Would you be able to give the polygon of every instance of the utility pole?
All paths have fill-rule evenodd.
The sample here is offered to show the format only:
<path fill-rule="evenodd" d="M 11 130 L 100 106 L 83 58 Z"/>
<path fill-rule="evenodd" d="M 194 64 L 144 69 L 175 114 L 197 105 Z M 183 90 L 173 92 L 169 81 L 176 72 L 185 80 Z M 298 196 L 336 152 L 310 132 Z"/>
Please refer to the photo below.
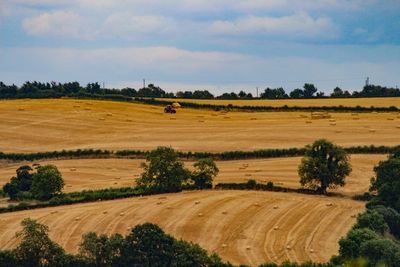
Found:
<path fill-rule="evenodd" d="M 256 87 L 256 96 L 258 99 L 258 87 Z"/>
<path fill-rule="evenodd" d="M 143 79 L 143 88 L 147 87 L 146 86 L 146 79 Z"/>

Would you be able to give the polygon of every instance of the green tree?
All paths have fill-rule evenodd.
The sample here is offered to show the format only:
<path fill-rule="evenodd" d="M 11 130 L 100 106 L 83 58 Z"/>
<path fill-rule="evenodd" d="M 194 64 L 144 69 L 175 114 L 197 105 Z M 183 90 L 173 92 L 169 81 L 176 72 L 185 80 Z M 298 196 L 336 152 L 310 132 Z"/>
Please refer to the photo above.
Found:
<path fill-rule="evenodd" d="M 52 165 L 45 165 L 47 166 L 42 166 L 37 169 L 37 173 L 33 174 L 33 180 L 32 184 L 31 191 L 34 197 L 38 199 L 49 199 L 56 194 L 61 192 L 61 191 L 64 186 L 64 181 L 61 174 L 58 170 L 56 166 Z"/>
<path fill-rule="evenodd" d="M 377 206 L 372 207 L 372 211 L 376 211 L 382 215 L 389 228 L 390 232 L 397 238 L 400 239 L 400 215 L 397 211 L 392 208 L 383 206 L 382 205 Z"/>
<path fill-rule="evenodd" d="M 344 149 L 326 140 L 322 139 L 316 141 L 311 145 L 306 146 L 305 156 L 302 160 L 298 170 L 301 185 L 314 189 L 316 189 L 322 194 L 327 194 L 327 188 L 334 188 L 337 186 L 344 186 L 345 182 L 345 177 L 349 175 L 352 169 L 349 161 L 349 157 Z"/>
<path fill-rule="evenodd" d="M 392 240 L 386 239 L 373 239 L 362 244 L 360 248 L 360 255 L 368 259 L 370 266 L 379 266 L 396 267 L 400 266 L 400 246 Z"/>
<path fill-rule="evenodd" d="M 31 187 L 33 176 L 32 171 L 33 169 L 29 166 L 25 165 L 20 167 L 16 170 L 16 176 L 11 178 L 10 182 L 5 184 L 3 188 L 3 191 L 8 194 L 11 199 L 17 199 L 18 197 L 18 193 L 21 191 L 28 191 L 32 188 Z"/>
<path fill-rule="evenodd" d="M 143 163 L 144 172 L 142 173 L 141 177 L 137 179 L 138 186 L 146 189 L 155 190 L 159 192 L 176 192 L 181 191 L 182 186 L 182 182 L 190 177 L 190 173 L 184 166 L 183 162 L 179 161 L 177 153 L 172 148 L 168 147 L 159 147 L 152 151 L 151 151 L 147 157 L 147 163 Z"/>
<path fill-rule="evenodd" d="M 206 159 L 201 159 L 197 161 L 194 165 L 195 169 L 192 173 L 191 178 L 193 181 L 195 186 L 199 189 L 212 188 L 212 184 L 214 177 L 218 174 L 219 170 L 214 161 L 210 158 Z"/>
<path fill-rule="evenodd" d="M 82 236 L 84 237 L 80 245 L 79 251 L 79 255 L 96 266 L 99 267 L 108 267 L 112 266 L 117 260 L 120 255 L 124 239 L 121 235 L 117 234 L 113 235 L 109 237 L 105 235 L 99 235 L 99 237 L 96 233 L 90 232 Z"/>
<path fill-rule="evenodd" d="M 317 92 L 317 88 L 314 85 L 314 84 L 305 83 L 303 87 L 304 89 L 304 96 L 305 98 L 309 98 L 313 97 L 313 95 Z"/>
<path fill-rule="evenodd" d="M 27 267 L 40 267 L 44 266 L 48 267 L 57 266 L 64 256 L 65 254 L 63 249 L 58 245 L 49 239 L 48 234 L 49 230 L 47 226 L 38 223 L 34 220 L 28 219 L 24 219 L 22 222 L 23 230 L 17 233 L 17 237 L 22 238 L 22 241 L 18 247 L 14 251 L 16 259 L 20 266 Z"/>
<path fill-rule="evenodd" d="M 378 194 L 377 199 L 386 206 L 394 208 L 396 211 L 400 212 L 400 158 L 392 157 L 387 160 L 380 162 L 374 169 L 376 175 L 371 181 L 371 191 L 377 191 Z"/>
<path fill-rule="evenodd" d="M 357 222 L 355 226 L 353 227 L 358 228 L 367 228 L 372 230 L 380 234 L 381 234 L 385 233 L 383 232 L 388 229 L 388 226 L 384 219 L 383 215 L 379 213 L 380 212 L 374 210 L 370 211 L 368 209 L 368 211 L 358 216 Z"/>

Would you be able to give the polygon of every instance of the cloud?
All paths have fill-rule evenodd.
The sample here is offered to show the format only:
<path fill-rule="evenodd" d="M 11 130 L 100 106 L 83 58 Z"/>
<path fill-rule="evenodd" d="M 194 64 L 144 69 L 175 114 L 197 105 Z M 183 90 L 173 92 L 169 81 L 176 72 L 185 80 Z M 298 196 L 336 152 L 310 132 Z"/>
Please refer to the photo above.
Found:
<path fill-rule="evenodd" d="M 115 13 L 108 16 L 101 28 L 101 31 L 105 34 L 111 36 L 115 36 L 124 37 L 128 38 L 133 37 L 133 38 L 138 37 L 143 34 L 160 34 L 171 33 L 177 29 L 176 23 L 173 19 L 160 16 L 138 16 L 127 12 L 121 13 Z"/>
<path fill-rule="evenodd" d="M 329 37 L 331 38 L 337 36 L 338 32 L 332 21 L 326 17 L 320 17 L 315 19 L 305 13 L 301 13 L 290 16 L 276 17 L 264 17 L 250 16 L 238 19 L 234 21 L 222 20 L 213 22 L 211 26 L 211 32 L 215 34 L 240 35 L 254 34 L 273 35 L 285 35 L 290 38 L 293 37 Z"/>
<path fill-rule="evenodd" d="M 22 23 L 23 28 L 31 35 L 40 36 L 46 35 L 50 35 L 57 36 L 65 38 L 74 38 L 91 39 L 97 34 L 88 19 L 75 13 L 71 11 L 56 11 L 51 13 L 44 13 L 40 15 L 30 18 L 24 19 Z"/>

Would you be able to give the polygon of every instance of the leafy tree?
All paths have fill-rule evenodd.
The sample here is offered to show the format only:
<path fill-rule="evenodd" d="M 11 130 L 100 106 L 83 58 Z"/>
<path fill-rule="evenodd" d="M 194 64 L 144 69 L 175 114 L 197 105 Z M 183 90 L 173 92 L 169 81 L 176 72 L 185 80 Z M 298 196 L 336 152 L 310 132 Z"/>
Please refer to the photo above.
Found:
<path fill-rule="evenodd" d="M 394 208 L 396 211 L 400 212 L 400 158 L 393 157 L 381 162 L 374 169 L 375 173 L 375 177 L 371 181 L 371 191 L 377 191 L 378 195 L 377 197 L 380 202 L 386 206 Z"/>
<path fill-rule="evenodd" d="M 396 267 L 400 266 L 400 246 L 392 240 L 386 239 L 373 239 L 362 244 L 360 248 L 360 255 L 368 259 L 370 266 L 379 266 Z"/>
<path fill-rule="evenodd" d="M 99 267 L 109 267 L 116 263 L 118 258 L 120 255 L 124 239 L 121 235 L 117 234 L 113 235 L 109 237 L 105 235 L 99 235 L 99 237 L 96 233 L 90 232 L 82 236 L 84 237 L 80 245 L 79 251 L 79 255 L 96 266 Z"/>
<path fill-rule="evenodd" d="M 16 259 L 20 266 L 27 267 L 36 267 L 49 266 L 47 267 L 57 266 L 58 262 L 63 258 L 64 254 L 64 250 L 58 245 L 49 239 L 48 234 L 48 227 L 44 225 L 40 224 L 33 220 L 29 219 L 24 219 L 22 222 L 23 230 L 16 234 L 18 237 L 22 238 L 22 241 L 18 247 L 14 251 Z"/>
<path fill-rule="evenodd" d="M 212 186 L 213 178 L 218 174 L 219 170 L 214 161 L 210 158 L 206 159 L 201 159 L 197 161 L 194 165 L 195 169 L 191 176 L 191 178 L 197 188 L 202 189 L 208 188 L 212 188 Z"/>
<path fill-rule="evenodd" d="M 360 257 L 360 246 L 367 241 L 372 240 L 380 239 L 381 237 L 376 233 L 370 229 L 366 228 L 355 228 L 350 230 L 345 238 L 340 239 L 339 244 L 339 256 L 343 261 Z"/>
<path fill-rule="evenodd" d="M 185 168 L 183 163 L 179 161 L 177 153 L 172 148 L 168 147 L 158 147 L 158 148 L 150 152 L 147 158 L 148 163 L 143 163 L 144 172 L 142 173 L 141 177 L 137 179 L 138 186 L 143 188 L 155 190 L 161 192 L 176 192 L 181 191 L 182 183 L 184 181 L 190 177 L 190 172 Z"/>
<path fill-rule="evenodd" d="M 392 235 L 393 235 L 397 238 L 400 239 L 400 215 L 397 211 L 392 208 L 387 207 L 383 206 L 376 206 L 372 208 L 372 210 L 377 212 L 382 215 L 384 219 L 387 224 Z"/>
<path fill-rule="evenodd" d="M 351 166 L 349 162 L 349 157 L 344 149 L 326 140 L 322 139 L 316 141 L 311 145 L 306 146 L 305 156 L 302 160 L 298 170 L 300 178 L 300 183 L 304 186 L 316 189 L 322 194 L 327 194 L 327 188 L 333 188 L 337 186 L 343 186 L 345 183 L 345 177 L 351 173 Z"/>
<path fill-rule="evenodd" d="M 33 169 L 29 166 L 25 165 L 20 167 L 16 170 L 16 176 L 11 178 L 10 182 L 4 185 L 3 190 L 4 192 L 8 194 L 11 199 L 17 199 L 18 197 L 18 193 L 21 191 L 29 191 L 31 187 L 33 174 L 32 175 L 32 171 Z"/>
<path fill-rule="evenodd" d="M 304 97 L 307 98 L 312 98 L 315 93 L 317 92 L 317 88 L 314 85 L 314 84 L 305 83 L 303 87 L 304 89 Z"/>
<path fill-rule="evenodd" d="M 32 186 L 31 190 L 34 197 L 38 199 L 49 199 L 56 194 L 61 192 L 61 191 L 64 186 L 64 181 L 61 174 L 58 170 L 56 166 L 52 165 L 45 165 L 47 166 L 42 166 L 37 169 L 37 174 L 36 172 L 33 176 Z"/>
<path fill-rule="evenodd" d="M 304 91 L 301 89 L 297 89 L 299 88 L 295 89 L 291 92 L 290 93 L 290 97 L 293 98 L 302 98 L 306 97 L 304 95 Z"/>
<path fill-rule="evenodd" d="M 383 232 L 388 229 L 388 226 L 384 219 L 383 215 L 381 215 L 378 211 L 372 210 L 373 211 L 368 211 L 358 216 L 357 223 L 354 227 L 357 228 L 367 228 L 372 230 L 380 234 L 381 234 L 385 233 Z"/>

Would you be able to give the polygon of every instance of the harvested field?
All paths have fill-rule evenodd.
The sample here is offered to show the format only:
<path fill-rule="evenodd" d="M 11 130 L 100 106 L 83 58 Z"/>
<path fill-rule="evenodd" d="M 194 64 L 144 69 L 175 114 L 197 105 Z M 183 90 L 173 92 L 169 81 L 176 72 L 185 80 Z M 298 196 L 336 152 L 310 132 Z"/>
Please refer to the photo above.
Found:
<path fill-rule="evenodd" d="M 163 114 L 163 107 L 120 102 L 60 99 L 52 100 L 20 100 L 0 101 L 0 151 L 5 152 L 39 152 L 56 150 L 86 148 L 119 150 L 126 149 L 138 149 L 149 150 L 161 145 L 171 146 L 177 150 L 188 151 L 211 151 L 252 150 L 270 148 L 278 148 L 301 147 L 320 138 L 325 138 L 344 146 L 371 145 L 398 145 L 400 142 L 399 133 L 400 116 L 392 113 L 361 113 L 355 117 L 352 113 L 329 113 L 329 119 L 313 119 L 310 112 L 261 112 L 257 113 L 237 112 L 217 112 L 206 110 L 180 109 L 177 114 Z M 332 126 L 330 120 L 335 119 L 336 125 Z M 90 106 L 90 111 L 84 108 Z M 202 116 L 200 123 L 198 116 Z"/>
<path fill-rule="evenodd" d="M 90 231 L 109 234 L 118 232 L 124 234 L 129 233 L 129 228 L 139 223 L 150 222 L 158 224 L 168 233 L 180 238 L 198 243 L 209 251 L 219 253 L 224 260 L 228 260 L 235 264 L 239 263 L 257 265 L 267 261 L 281 262 L 285 260 L 300 262 L 311 260 L 317 262 L 325 262 L 338 251 L 338 240 L 347 233 L 356 220 L 353 216 L 364 210 L 364 203 L 341 198 L 332 198 L 285 193 L 238 191 L 205 191 L 201 192 L 189 192 L 164 195 L 162 200 L 157 196 L 110 201 L 98 203 L 90 203 L 3 214 L 0 215 L 0 249 L 8 249 L 16 246 L 15 232 L 21 229 L 19 224 L 22 219 L 29 217 L 50 226 L 50 237 L 71 252 L 76 252 L 83 233 Z"/>
<path fill-rule="evenodd" d="M 66 192 L 77 191 L 88 189 L 99 189 L 111 187 L 118 187 L 133 186 L 135 177 L 136 179 L 142 171 L 140 164 L 145 160 L 121 159 L 74 159 L 72 160 L 62 160 L 44 161 L 38 163 L 45 164 L 53 164 L 57 166 L 63 175 L 66 185 L 64 189 Z M 214 183 L 225 182 L 245 182 L 249 179 L 253 179 L 263 183 L 272 181 L 277 185 L 293 188 L 300 188 L 297 172 L 297 168 L 301 160 L 300 156 L 291 158 L 254 159 L 250 160 L 220 161 L 217 162 L 220 172 Z M 381 160 L 385 159 L 386 155 L 351 155 L 351 162 L 353 166 L 353 171 L 347 179 L 347 185 L 335 191 L 348 195 L 358 194 L 367 191 L 370 183 L 370 179 L 373 175 L 373 167 Z M 20 166 L 24 164 L 30 164 L 29 162 L 19 163 L 12 163 L 0 162 L 0 186 L 3 186 L 15 174 L 15 170 Z M 192 165 L 192 162 L 187 162 L 187 165 Z"/>
<path fill-rule="evenodd" d="M 247 106 L 265 106 L 280 107 L 286 105 L 290 107 L 292 106 L 307 107 L 335 106 L 339 106 L 356 107 L 354 106 L 369 107 L 373 106 L 376 107 L 388 107 L 393 106 L 400 107 L 400 97 L 384 97 L 382 98 L 354 98 L 322 99 L 295 99 L 273 100 L 264 99 L 262 100 L 212 100 L 190 99 L 157 99 L 160 100 L 167 100 L 175 102 L 186 103 L 184 102 L 201 104 L 222 105 Z"/>

